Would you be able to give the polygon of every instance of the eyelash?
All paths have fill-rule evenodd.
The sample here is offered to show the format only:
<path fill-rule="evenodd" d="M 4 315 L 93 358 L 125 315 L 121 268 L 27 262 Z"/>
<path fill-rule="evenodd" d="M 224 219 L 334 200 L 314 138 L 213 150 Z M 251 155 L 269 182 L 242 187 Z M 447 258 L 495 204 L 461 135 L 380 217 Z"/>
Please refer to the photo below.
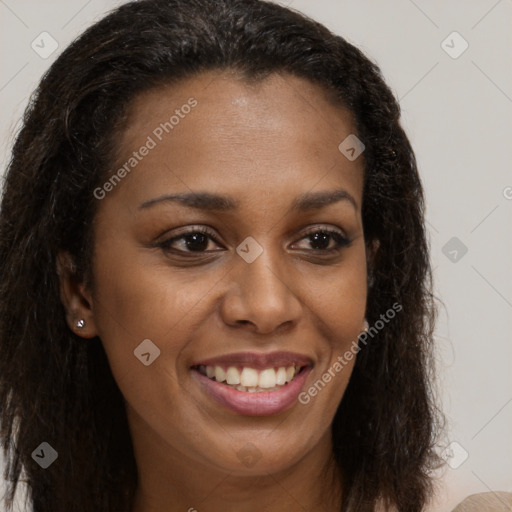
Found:
<path fill-rule="evenodd" d="M 313 252 L 324 254 L 340 253 L 341 249 L 350 246 L 351 240 L 346 237 L 338 231 L 323 228 L 313 227 L 306 231 L 300 240 L 317 233 L 328 235 L 336 241 L 336 247 L 332 249 L 312 249 Z M 216 243 L 219 244 L 214 235 L 208 228 L 202 227 L 197 227 L 184 232 L 179 235 L 163 241 L 155 245 L 166 252 L 175 252 L 183 254 L 188 254 L 197 255 L 206 253 L 209 251 L 184 251 L 180 250 L 176 251 L 171 250 L 170 247 L 174 242 L 195 234 L 203 234 L 207 236 Z"/>

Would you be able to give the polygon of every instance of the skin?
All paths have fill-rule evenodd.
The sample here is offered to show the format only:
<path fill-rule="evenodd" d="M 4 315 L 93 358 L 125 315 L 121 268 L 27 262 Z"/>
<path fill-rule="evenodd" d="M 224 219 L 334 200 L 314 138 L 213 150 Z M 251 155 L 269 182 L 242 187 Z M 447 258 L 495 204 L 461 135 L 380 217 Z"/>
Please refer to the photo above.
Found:
<path fill-rule="evenodd" d="M 244 416 L 225 409 L 209 398 L 192 378 L 190 367 L 194 361 L 242 351 L 265 353 L 284 349 L 308 355 L 315 363 L 304 390 L 318 380 L 352 344 L 362 330 L 367 296 L 367 258 L 361 214 L 363 179 L 363 157 L 351 162 L 338 151 L 338 144 L 356 130 L 350 112 L 332 104 L 322 88 L 298 77 L 273 75 L 258 84 L 250 84 L 226 73 L 205 73 L 174 85 L 147 91 L 133 101 L 119 144 L 119 167 L 144 144 L 156 127 L 193 96 L 199 103 L 166 135 L 156 146 L 100 203 L 95 223 L 94 289 L 72 280 L 69 256 L 60 254 L 61 296 L 68 313 L 70 328 L 85 338 L 100 336 L 116 380 L 124 396 L 139 474 L 134 512 L 206 511 L 271 512 L 295 510 L 338 511 L 342 492 L 332 454 L 330 425 L 350 378 L 355 358 L 306 405 L 296 402 L 287 410 L 271 416 Z M 229 195 L 240 202 L 239 210 L 220 212 L 200 211 L 167 201 L 141 210 L 140 204 L 168 193 L 205 191 Z M 356 207 L 346 199 L 316 210 L 299 213 L 289 211 L 293 200 L 305 192 L 343 189 L 355 199 Z M 167 252 L 154 244 L 183 233 L 177 228 L 209 226 L 216 240 L 208 238 L 198 253 L 190 237 L 176 240 Z M 303 233 L 309 227 L 339 231 L 350 239 L 350 245 L 326 256 L 319 248 L 336 248 L 336 239 L 328 238 L 324 246 Z M 146 338 L 160 348 L 160 356 L 147 367 L 132 352 Z M 250 235 L 264 250 L 250 265 L 235 250 Z M 237 454 L 244 447 L 260 459 L 249 468 Z M 73 326 L 77 318 L 85 318 L 85 328 L 78 330 Z"/>

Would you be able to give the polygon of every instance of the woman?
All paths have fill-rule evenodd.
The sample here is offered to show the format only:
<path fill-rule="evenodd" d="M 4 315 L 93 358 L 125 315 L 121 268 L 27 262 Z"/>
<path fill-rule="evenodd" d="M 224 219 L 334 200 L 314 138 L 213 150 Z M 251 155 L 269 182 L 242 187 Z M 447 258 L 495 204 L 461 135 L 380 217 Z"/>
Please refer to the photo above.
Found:
<path fill-rule="evenodd" d="M 0 317 L 2 437 L 13 491 L 23 468 L 35 511 L 113 511 L 140 512 L 209 510 L 421 511 L 433 493 L 431 470 L 440 464 L 434 451 L 439 416 L 432 398 L 432 336 L 435 313 L 423 213 L 423 192 L 413 153 L 399 121 L 399 107 L 376 66 L 342 38 L 296 12 L 258 0 L 143 0 L 124 4 L 90 28 L 63 52 L 42 80 L 27 111 L 6 176 L 0 221 L 1 303 Z"/>

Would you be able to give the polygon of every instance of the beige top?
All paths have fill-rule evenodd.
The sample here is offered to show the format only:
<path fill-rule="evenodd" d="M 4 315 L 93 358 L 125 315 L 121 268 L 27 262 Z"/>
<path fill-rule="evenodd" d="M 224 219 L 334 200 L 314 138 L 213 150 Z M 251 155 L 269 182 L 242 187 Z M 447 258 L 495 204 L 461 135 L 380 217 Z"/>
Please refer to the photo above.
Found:
<path fill-rule="evenodd" d="M 455 507 L 451 512 L 512 512 L 512 492 L 495 491 L 497 492 L 491 492 L 479 493 L 471 495 L 466 498 Z M 398 512 L 394 509 L 393 511 L 384 508 L 382 504 L 378 504 L 374 512 Z"/>
<path fill-rule="evenodd" d="M 512 512 L 512 493 L 497 491 L 495 492 L 490 492 L 474 494 L 464 499 L 452 512 Z"/>

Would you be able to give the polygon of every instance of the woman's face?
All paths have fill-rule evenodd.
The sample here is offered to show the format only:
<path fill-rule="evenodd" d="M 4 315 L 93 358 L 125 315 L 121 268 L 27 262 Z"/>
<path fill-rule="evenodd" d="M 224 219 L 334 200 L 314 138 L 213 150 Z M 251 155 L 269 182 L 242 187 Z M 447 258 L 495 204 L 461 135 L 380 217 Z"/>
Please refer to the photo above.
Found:
<path fill-rule="evenodd" d="M 254 86 L 226 74 L 207 73 L 168 88 L 155 89 L 135 99 L 119 147 L 119 160 L 112 169 L 118 178 L 95 192 L 100 204 L 95 223 L 94 289 L 88 327 L 101 338 L 116 380 L 124 396 L 136 451 L 142 458 L 146 452 L 170 460 L 185 460 L 234 474 L 256 474 L 289 468 L 306 454 L 329 446 L 331 422 L 345 391 L 355 360 L 346 361 L 339 370 L 339 358 L 352 347 L 363 326 L 367 292 L 366 256 L 361 213 L 363 177 L 362 157 L 350 161 L 337 147 L 356 129 L 349 113 L 330 104 L 321 88 L 297 77 L 275 75 Z M 231 384 L 216 382 L 207 375 L 222 379 L 225 372 Z M 319 197 L 340 191 L 335 200 Z M 170 199 L 179 194 L 187 198 L 182 201 Z"/>

